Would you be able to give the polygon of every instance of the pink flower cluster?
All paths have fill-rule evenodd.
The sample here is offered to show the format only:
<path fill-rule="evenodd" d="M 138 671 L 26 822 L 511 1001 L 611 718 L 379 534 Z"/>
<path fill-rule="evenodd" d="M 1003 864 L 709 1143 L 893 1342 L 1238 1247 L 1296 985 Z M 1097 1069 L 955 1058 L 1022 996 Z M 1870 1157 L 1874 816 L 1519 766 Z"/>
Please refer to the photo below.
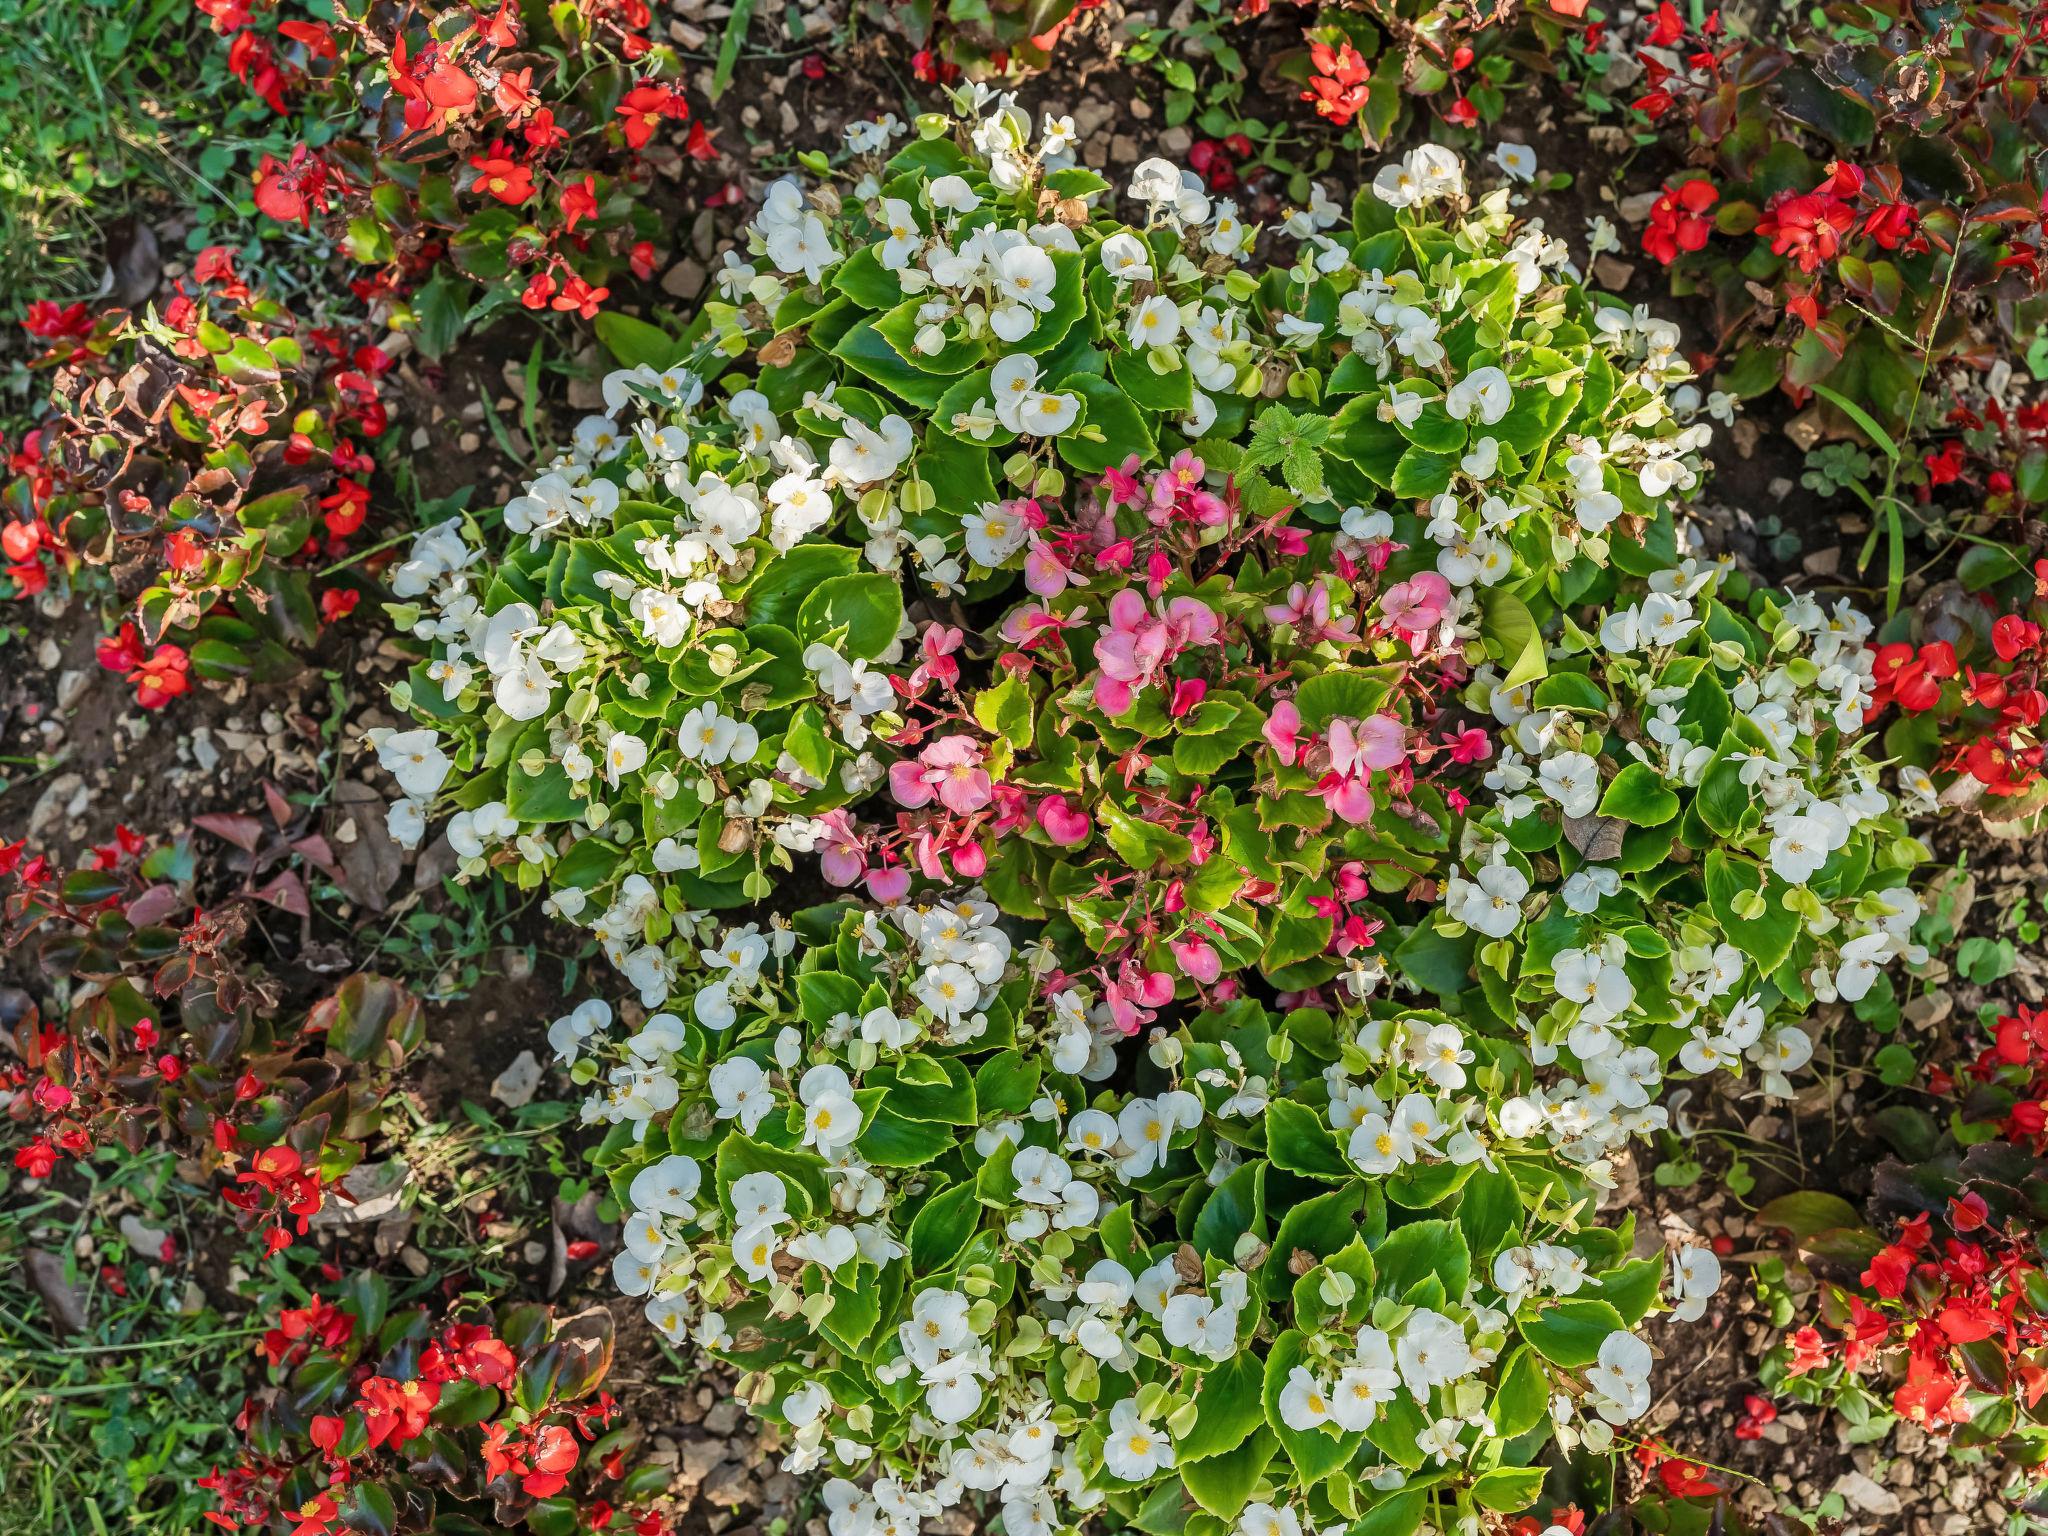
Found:
<path fill-rule="evenodd" d="M 1107 714 L 1115 717 L 1130 709 L 1138 692 L 1168 680 L 1168 670 L 1183 651 L 1217 645 L 1222 623 L 1212 609 L 1193 597 L 1176 597 L 1162 606 L 1149 607 L 1137 589 L 1125 588 L 1110 600 L 1107 624 L 1100 627 L 1094 651 L 1098 669 L 1093 686 L 1094 703 Z M 1208 685 L 1200 679 L 1173 679 L 1169 714 L 1181 718 L 1203 699 Z"/>
<path fill-rule="evenodd" d="M 1331 721 L 1326 734 L 1313 733 L 1304 739 L 1298 708 L 1291 699 L 1276 704 L 1263 727 L 1264 738 L 1284 766 L 1299 764 L 1321 774 L 1316 788 L 1333 814 L 1354 826 L 1369 822 L 1375 806 L 1369 787 L 1370 774 L 1402 768 L 1407 758 L 1407 727 L 1398 717 L 1383 712 L 1364 719 L 1339 718 Z"/>

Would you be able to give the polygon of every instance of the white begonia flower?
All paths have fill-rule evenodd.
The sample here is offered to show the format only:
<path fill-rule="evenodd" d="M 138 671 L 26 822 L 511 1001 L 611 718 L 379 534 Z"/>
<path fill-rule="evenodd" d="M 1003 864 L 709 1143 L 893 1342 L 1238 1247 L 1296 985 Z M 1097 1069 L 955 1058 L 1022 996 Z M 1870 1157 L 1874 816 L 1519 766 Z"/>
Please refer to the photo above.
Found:
<path fill-rule="evenodd" d="M 555 1020 L 549 1027 L 547 1040 L 559 1059 L 565 1064 L 573 1062 L 585 1042 L 611 1025 L 613 1017 L 610 1005 L 602 999 L 592 998 L 583 1002 L 568 1014 Z"/>
<path fill-rule="evenodd" d="M 1568 817 L 1585 817 L 1593 814 L 1598 803 L 1601 789 L 1598 766 L 1594 758 L 1584 752 L 1568 751 L 1546 759 L 1538 769 L 1538 784 Z"/>
<path fill-rule="evenodd" d="M 1501 938 L 1513 932 L 1521 923 L 1521 903 L 1530 891 L 1529 882 L 1519 869 L 1503 861 L 1489 864 L 1470 883 L 1454 874 L 1447 889 L 1446 909 L 1454 919 L 1490 937 Z"/>
<path fill-rule="evenodd" d="M 1246 1505 L 1239 1515 L 1234 1536 L 1303 1536 L 1299 1518 L 1292 1509 L 1278 1508 L 1269 1503 L 1255 1502 Z"/>
<path fill-rule="evenodd" d="M 1374 1175 L 1390 1174 L 1414 1159 L 1414 1145 L 1406 1131 L 1381 1113 L 1369 1113 L 1362 1118 L 1352 1132 L 1347 1148 L 1347 1157 L 1360 1171 Z"/>
<path fill-rule="evenodd" d="M 844 434 L 829 446 L 828 468 L 832 476 L 848 486 L 865 486 L 893 477 L 915 447 L 915 434 L 904 417 L 890 412 L 876 428 L 850 416 L 841 423 Z"/>
<path fill-rule="evenodd" d="M 1204 1292 L 1177 1294 L 1168 1303 L 1161 1321 L 1162 1333 L 1168 1343 L 1215 1361 L 1226 1359 L 1235 1354 L 1237 1348 L 1236 1331 L 1240 1308 L 1219 1304 Z"/>
<path fill-rule="evenodd" d="M 1368 1325 L 1361 1327 L 1356 1338 L 1357 1356 L 1352 1363 L 1341 1368 L 1329 1400 L 1329 1417 L 1345 1431 L 1360 1431 L 1369 1427 L 1392 1402 L 1401 1382 L 1391 1342 L 1385 1332 Z"/>
<path fill-rule="evenodd" d="M 1102 1449 L 1104 1467 L 1113 1475 L 1130 1482 L 1143 1482 L 1157 1472 L 1175 1466 L 1175 1454 L 1171 1440 L 1163 1428 L 1154 1426 L 1141 1418 L 1136 1398 L 1128 1398 L 1113 1405 Z"/>
<path fill-rule="evenodd" d="M 1332 1419 L 1330 1397 L 1322 1386 L 1305 1367 L 1297 1365 L 1292 1369 L 1287 1383 L 1283 1386 L 1278 1403 L 1282 1421 L 1290 1429 L 1301 1432 L 1316 1428 Z"/>
<path fill-rule="evenodd" d="M 851 1084 L 844 1071 L 834 1065 L 825 1064 L 811 1067 L 799 1081 L 798 1096 L 805 1109 L 803 1143 L 828 1156 L 839 1148 L 851 1143 L 860 1132 L 862 1115 L 852 1096 Z"/>
<path fill-rule="evenodd" d="M 641 1170 L 629 1185 L 629 1197 L 636 1209 L 688 1220 L 696 1215 L 695 1198 L 701 1186 L 701 1168 L 694 1158 L 682 1154 L 672 1154 Z"/>
<path fill-rule="evenodd" d="M 1825 824 L 1812 814 L 1790 816 L 1779 822 L 1770 844 L 1768 857 L 1772 873 L 1788 885 L 1802 886 L 1825 864 L 1831 852 L 1829 830 Z"/>
<path fill-rule="evenodd" d="M 1481 424 L 1494 425 L 1507 414 L 1513 403 L 1513 389 L 1505 373 L 1498 367 L 1487 366 L 1475 370 L 1449 388 L 1444 401 L 1446 412 L 1457 420 L 1465 420 L 1476 413 Z"/>
<path fill-rule="evenodd" d="M 1677 1304 L 1672 1311 L 1675 1319 L 1688 1322 L 1695 1321 L 1704 1315 L 1708 1303 L 1718 1292 L 1722 1278 L 1722 1266 L 1710 1247 L 1693 1245 L 1677 1249 L 1673 1255 L 1672 1295 Z"/>
<path fill-rule="evenodd" d="M 406 849 L 416 849 L 424 836 L 426 825 L 425 813 L 418 801 L 407 797 L 395 800 L 387 806 L 385 814 L 386 831 L 395 843 Z"/>
<path fill-rule="evenodd" d="M 623 731 L 617 731 L 606 741 L 604 749 L 604 766 L 607 783 L 616 789 L 625 775 L 639 772 L 646 762 L 648 754 L 646 744 L 637 738 Z"/>
<path fill-rule="evenodd" d="M 875 249 L 877 262 L 885 271 L 900 272 L 910 264 L 920 248 L 924 238 L 914 210 L 907 201 L 897 198 L 884 198 L 881 204 L 881 222 L 888 235 Z"/>
<path fill-rule="evenodd" d="M 1150 250 L 1139 237 L 1127 231 L 1120 231 L 1105 239 L 1098 251 L 1099 259 L 1112 276 L 1123 282 L 1150 281 L 1154 277 Z"/>
<path fill-rule="evenodd" d="M 1495 163 L 1514 181 L 1526 183 L 1533 180 L 1537 172 L 1537 158 L 1533 150 L 1524 145 L 1508 142 L 1503 142 L 1496 146 L 1493 156 Z"/>
<path fill-rule="evenodd" d="M 713 1097 L 717 1118 L 736 1120 L 741 1130 L 750 1137 L 775 1106 L 766 1071 L 750 1057 L 734 1056 L 720 1062 L 710 1070 L 708 1085 Z"/>
<path fill-rule="evenodd" d="M 753 725 L 725 716 L 716 703 L 705 701 L 685 714 L 678 729 L 678 749 L 686 759 L 713 767 L 729 764 L 739 766 L 750 763 L 758 750 L 758 733 Z"/>
<path fill-rule="evenodd" d="M 929 182 L 926 189 L 930 203 L 935 209 L 959 215 L 970 214 L 980 207 L 981 199 L 967 180 L 958 174 L 948 174 L 936 178 Z"/>
<path fill-rule="evenodd" d="M 1127 325 L 1127 337 L 1133 350 L 1171 346 L 1182 330 L 1180 311 L 1172 299 L 1162 294 L 1155 294 L 1145 300 L 1131 312 Z"/>
<path fill-rule="evenodd" d="M 1573 873 L 1566 881 L 1561 891 L 1561 896 L 1568 910 L 1580 914 L 1594 912 L 1602 899 L 1616 895 L 1620 888 L 1620 872 L 1603 865 L 1585 865 Z"/>
<path fill-rule="evenodd" d="M 1432 1389 L 1467 1376 L 1477 1367 L 1461 1323 L 1429 1308 L 1419 1308 L 1409 1315 L 1395 1344 L 1396 1365 L 1403 1382 L 1416 1401 L 1427 1404 Z"/>
<path fill-rule="evenodd" d="M 453 765 L 451 759 L 440 748 L 437 733 L 428 727 L 385 734 L 376 744 L 380 766 L 391 773 L 406 797 L 417 802 L 431 801 L 446 779 Z"/>
<path fill-rule="evenodd" d="M 1649 1344 L 1629 1332 L 1618 1332 L 1608 1335 L 1599 1348 L 1596 1364 L 1587 1371 L 1593 1402 L 1601 1418 L 1613 1425 L 1626 1424 L 1647 1410 L 1650 1400 L 1648 1381 L 1653 1359 Z"/>
<path fill-rule="evenodd" d="M 787 1219 L 787 1190 L 780 1177 L 771 1171 L 756 1171 L 734 1181 L 730 1194 L 736 1226 L 742 1230 L 764 1226 L 774 1226 Z"/>

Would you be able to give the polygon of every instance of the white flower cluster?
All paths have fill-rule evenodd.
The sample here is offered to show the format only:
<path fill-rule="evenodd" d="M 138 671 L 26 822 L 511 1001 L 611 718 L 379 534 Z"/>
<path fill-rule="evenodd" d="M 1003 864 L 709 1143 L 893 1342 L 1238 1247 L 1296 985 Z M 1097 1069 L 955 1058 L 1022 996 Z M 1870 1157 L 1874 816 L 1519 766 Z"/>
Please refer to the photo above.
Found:
<path fill-rule="evenodd" d="M 1780 883 L 1728 903 L 1736 916 L 1795 922 L 1813 942 L 1807 985 L 1817 998 L 1861 998 L 1891 959 L 1925 960 L 1910 936 L 1920 903 L 1906 886 L 1822 896 L 1810 884 L 1852 841 L 1870 842 L 1897 809 L 1855 744 L 1872 678 L 1868 620 L 1843 602 L 1830 610 L 1804 595 L 1767 611 L 1766 654 L 1753 658 L 1731 640 L 1709 643 L 1701 619 L 1727 569 L 1686 560 L 1648 579 L 1646 594 L 1607 613 L 1594 636 L 1580 636 L 1606 714 L 1589 719 L 1583 707 L 1536 707 L 1531 684 L 1507 689 L 1490 667 L 1478 672 L 1474 689 L 1505 729 L 1484 783 L 1495 794 L 1498 834 L 1468 824 L 1461 868 L 1446 883 L 1445 915 L 1487 941 L 1526 941 L 1528 926 L 1556 907 L 1580 921 L 1581 941 L 1548 957 L 1550 999 L 1517 994 L 1542 1011 L 1537 1022 L 1523 1021 L 1533 1062 L 1568 1075 L 1500 1108 L 1502 1124 L 1524 1134 L 1540 1126 L 1563 1155 L 1592 1165 L 1628 1137 L 1663 1129 L 1667 1114 L 1655 1102 L 1664 1067 L 1649 1040 L 1665 1025 L 1688 1032 L 1676 1062 L 1695 1076 L 1756 1067 L 1764 1094 L 1790 1097 L 1790 1077 L 1813 1053 L 1797 1004 L 1766 1005 L 1772 960 L 1760 970 L 1703 907 L 1650 904 L 1651 947 L 1629 933 L 1644 920 L 1630 881 L 1613 863 L 1621 844 L 1587 851 L 1556 891 L 1539 891 L 1513 842 L 1535 817 L 1561 818 L 1565 827 L 1622 828 L 1601 814 L 1621 774 L 1648 770 L 1660 793 L 1722 796 L 1718 859 L 1745 852 Z M 1668 996 L 1641 996 L 1634 969 L 1659 954 L 1669 960 Z M 1704 685 L 1723 712 L 1698 703 Z"/>
<path fill-rule="evenodd" d="M 611 1010 L 588 1002 L 555 1023 L 549 1038 L 580 1080 L 607 1074 L 584 1116 L 630 1127 L 628 1215 L 614 1278 L 669 1338 L 713 1350 L 734 1348 L 735 1313 L 829 1324 L 842 1298 L 878 1282 L 914 1242 L 897 1210 L 930 1192 L 924 1169 L 869 1162 L 861 1137 L 890 1099 L 867 1084 L 938 1053 L 996 1042 L 976 1081 L 1014 1074 L 1037 1086 L 1017 1114 L 981 1112 L 971 1142 L 973 1252 L 1015 1264 L 1017 1299 L 1006 1322 L 973 1280 L 910 1278 L 886 1346 L 870 1356 L 876 1382 L 913 1385 L 915 1457 L 888 1454 L 861 1430 L 872 1418 L 834 1400 L 824 1367 L 834 1342 L 822 1331 L 768 1406 L 793 1431 L 786 1467 L 834 1471 L 826 1496 L 836 1530 L 912 1530 L 973 1494 L 992 1495 L 1018 1529 L 1057 1531 L 1102 1499 L 1097 1472 L 1137 1484 L 1176 1465 L 1176 1410 L 1155 1385 L 1112 1401 L 1093 1428 L 1047 1387 L 1047 1370 L 1139 1380 L 1172 1351 L 1213 1366 L 1238 1357 L 1258 1318 L 1249 1276 L 1266 1251 L 1240 1244 L 1242 1263 L 1170 1245 L 1139 1264 L 1102 1251 L 1102 1220 L 1195 1141 L 1218 1145 L 1212 1189 L 1238 1166 L 1213 1139 L 1215 1126 L 1260 1114 L 1282 1083 L 1248 1072 L 1237 1049 L 1155 1034 L 1148 1054 L 1163 1086 L 1133 1097 L 1101 1089 L 1083 1106 L 1053 1084 L 1105 1079 L 1114 1061 L 1111 1014 L 1011 942 L 982 893 L 951 900 L 845 912 L 836 939 L 799 967 L 791 931 L 736 927 L 707 952 L 690 1019 L 659 1013 L 618 1043 L 605 1039 Z M 1421 1445 L 1437 1464 L 1462 1464 L 1488 1433 L 1489 1374 L 1509 1342 L 1513 1314 L 1590 1284 L 1588 1260 L 1559 1232 L 1516 1247 L 1465 1293 L 1313 1338 L 1279 1401 L 1291 1429 L 1362 1429 L 1405 1393 L 1427 1417 Z M 1339 1021 L 1346 1068 L 1324 1069 L 1331 1121 L 1367 1173 L 1425 1158 L 1493 1168 L 1484 1099 L 1463 1095 L 1475 1057 L 1458 1026 L 1443 1017 L 1347 1015 Z M 1637 1392 L 1605 1368 L 1637 1359 L 1626 1331 L 1609 1340 L 1585 1384 L 1587 1411 L 1613 1424 L 1642 1411 Z M 856 992 L 816 966 L 818 954 L 865 966 L 857 1007 L 818 1003 Z M 711 1198 L 706 1154 L 674 1151 L 676 1126 L 714 1153 L 728 1188 Z M 1673 1279 L 1674 1298 L 1711 1295 L 1698 1263 Z M 1414 1158 L 1375 1163 L 1380 1135 L 1391 1135 Z M 1381 1091 L 1402 1080 L 1427 1085 L 1388 1104 Z M 815 1158 L 815 1181 L 773 1148 Z M 1188 1072 L 1191 1051 L 1223 1065 Z M 735 1155 L 733 1133 L 758 1150 Z"/>

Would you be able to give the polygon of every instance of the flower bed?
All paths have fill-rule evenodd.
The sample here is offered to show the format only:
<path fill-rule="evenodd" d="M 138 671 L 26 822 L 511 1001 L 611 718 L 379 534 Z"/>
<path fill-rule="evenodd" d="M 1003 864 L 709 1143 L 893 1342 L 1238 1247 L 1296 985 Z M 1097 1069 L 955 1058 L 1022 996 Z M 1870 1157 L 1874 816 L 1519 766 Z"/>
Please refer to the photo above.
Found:
<path fill-rule="evenodd" d="M 1772 596 L 1686 554 L 1678 507 L 1706 429 L 1674 418 L 1677 334 L 1570 281 L 1562 247 L 1465 189 L 1457 158 L 1429 147 L 1384 170 L 1345 220 L 1325 196 L 1298 218 L 1293 262 L 1247 268 L 1248 230 L 1167 161 L 1138 168 L 1129 225 L 1053 123 L 1042 140 L 1006 98 L 978 97 L 963 118 L 853 129 L 851 164 L 820 188 L 781 182 L 687 336 L 616 325 L 607 407 L 502 516 L 435 527 L 396 570 L 396 618 L 422 649 L 398 696 L 420 725 L 378 738 L 410 837 L 443 813 L 465 878 L 494 871 L 593 931 L 652 1017 L 587 1002 L 554 1024 L 628 1225 L 615 1277 L 665 1333 L 731 1360 L 849 1531 L 923 1519 L 975 1492 L 1034 1529 L 1101 1505 L 1132 1521 L 1191 1497 L 1212 1518 L 1361 1518 L 1395 1529 L 1534 1500 L 1546 1442 L 1601 1448 L 1648 1404 L 1652 1351 L 1634 1329 L 1657 1306 L 1698 1317 L 1720 1278 L 1710 1250 L 1633 1258 L 1629 1230 L 1592 1223 L 1619 1147 L 1664 1124 L 1660 1080 L 1757 1066 L 1765 1093 L 1789 1094 L 1814 992 L 1856 996 L 1909 942 L 1917 858 L 1860 738 L 1874 664 L 1856 613 Z"/>

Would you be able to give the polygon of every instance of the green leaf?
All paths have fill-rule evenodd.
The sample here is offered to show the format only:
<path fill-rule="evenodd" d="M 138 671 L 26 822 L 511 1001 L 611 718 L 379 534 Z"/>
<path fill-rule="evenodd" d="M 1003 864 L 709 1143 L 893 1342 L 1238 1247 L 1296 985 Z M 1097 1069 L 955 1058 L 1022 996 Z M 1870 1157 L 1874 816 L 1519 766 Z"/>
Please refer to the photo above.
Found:
<path fill-rule="evenodd" d="M 832 278 L 833 284 L 857 304 L 872 311 L 887 311 L 900 304 L 904 297 L 898 275 L 881 267 L 878 259 L 879 245 L 871 244 L 860 247 L 839 266 Z"/>
<path fill-rule="evenodd" d="M 1263 1186 L 1267 1166 L 1257 1162 L 1248 1162 L 1240 1167 L 1210 1193 L 1196 1220 L 1193 1232 L 1194 1245 L 1200 1253 L 1228 1259 L 1239 1236 L 1264 1230 Z"/>
<path fill-rule="evenodd" d="M 1658 1296 L 1663 1264 L 1656 1258 L 1645 1257 L 1628 1261 L 1599 1278 L 1589 1293 L 1591 1299 L 1604 1300 L 1614 1307 L 1626 1326 L 1633 1327 L 1646 1315 Z"/>
<path fill-rule="evenodd" d="M 1449 1221 L 1436 1219 L 1414 1222 L 1395 1229 L 1372 1252 L 1378 1271 L 1378 1293 L 1399 1300 L 1415 1285 L 1432 1275 L 1440 1280 L 1448 1297 L 1463 1297 L 1470 1277 L 1471 1256 L 1461 1229 Z"/>
<path fill-rule="evenodd" d="M 631 368 L 646 365 L 659 371 L 668 368 L 676 359 L 680 349 L 677 340 L 660 327 L 614 310 L 604 310 L 595 318 L 594 327 L 599 340 L 622 367 Z"/>
<path fill-rule="evenodd" d="M 1609 1335 L 1625 1330 L 1621 1316 L 1614 1307 L 1602 1301 L 1568 1297 L 1543 1306 L 1540 1310 L 1525 1308 L 1515 1321 L 1522 1336 L 1543 1358 L 1568 1369 L 1581 1369 L 1596 1362 L 1600 1347 Z"/>
<path fill-rule="evenodd" d="M 723 32 L 711 82 L 707 94 L 712 103 L 717 103 L 730 85 L 754 8 L 754 0 L 734 0 Z"/>
<path fill-rule="evenodd" d="M 1457 462 L 1456 458 L 1418 445 L 1410 445 L 1405 449 L 1393 473 L 1391 489 L 1397 497 L 1421 500 L 1435 497 L 1449 488 Z M 1497 589 L 1489 589 L 1489 596 Z"/>
<path fill-rule="evenodd" d="M 1413 1488 L 1396 1492 L 1375 1502 L 1358 1522 L 1350 1527 L 1345 1536 L 1412 1536 L 1420 1529 L 1429 1506 L 1429 1494 L 1427 1488 Z"/>
<path fill-rule="evenodd" d="M 959 1138 L 956 1130 L 945 1124 L 905 1119 L 882 1107 L 854 1143 L 862 1156 L 875 1165 L 887 1167 L 918 1167 L 932 1162 L 952 1147 Z"/>
<path fill-rule="evenodd" d="M 1159 373 L 1152 368 L 1146 355 L 1129 353 L 1120 350 L 1110 356 L 1109 367 L 1113 380 L 1135 402 L 1146 410 L 1178 417 L 1186 414 L 1192 406 L 1192 373 L 1185 364 L 1167 373 Z"/>
<path fill-rule="evenodd" d="M 1188 1494 L 1205 1512 L 1224 1520 L 1234 1520 L 1245 1506 L 1280 1447 L 1276 1438 L 1262 1425 L 1257 1425 L 1241 1444 L 1222 1454 L 1193 1461 L 1177 1448 L 1178 1469 Z M 1247 1389 L 1240 1394 L 1256 1413 L 1260 1402 L 1256 1389 Z"/>
<path fill-rule="evenodd" d="M 1268 1156 L 1275 1167 L 1312 1177 L 1327 1179 L 1347 1179 L 1353 1171 L 1343 1159 L 1336 1137 L 1323 1116 L 1294 1100 L 1276 1099 L 1269 1104 L 1265 1118 Z"/>
<path fill-rule="evenodd" d="M 1097 430 L 1101 436 L 1094 440 L 1081 437 L 1078 429 L 1071 429 L 1054 440 L 1057 453 L 1069 466 L 1086 474 L 1098 474 L 1135 453 L 1143 465 L 1155 461 L 1159 452 L 1150 426 L 1133 402 L 1113 382 L 1093 375 L 1069 375 L 1055 387 L 1056 391 L 1081 395 L 1086 407 L 1086 426 Z"/>
<path fill-rule="evenodd" d="M 1544 678 L 1548 670 L 1542 635 L 1526 603 L 1501 587 L 1493 587 L 1481 592 L 1481 636 L 1505 671 L 1501 687 L 1508 690 Z"/>
<path fill-rule="evenodd" d="M 1738 860 L 1719 848 L 1708 851 L 1703 864 L 1709 907 L 1734 944 L 1746 954 L 1764 975 L 1775 969 L 1790 952 L 1803 927 L 1801 916 L 1783 904 L 1790 887 L 1746 860 Z M 1736 911 L 1735 902 L 1752 892 L 1762 892 L 1763 911 L 1754 918 L 1743 917 Z"/>
<path fill-rule="evenodd" d="M 1264 1426 L 1260 1396 L 1263 1379 L 1263 1362 L 1246 1350 L 1242 1350 L 1201 1375 L 1195 1394 L 1197 1417 L 1192 1429 L 1175 1442 L 1176 1455 L 1182 1463 L 1202 1460 L 1236 1450 Z"/>
<path fill-rule="evenodd" d="M 960 1183 L 927 1200 L 912 1220 L 908 1240 L 911 1273 L 919 1277 L 930 1277 L 949 1269 L 972 1238 L 978 1226 L 982 1209 L 973 1183 Z"/>
<path fill-rule="evenodd" d="M 1288 1209 L 1273 1240 L 1267 1262 L 1270 1269 L 1286 1271 L 1298 1250 L 1320 1260 L 1342 1251 L 1357 1234 L 1364 1197 L 1365 1184 L 1355 1180 L 1342 1187 L 1296 1203 Z"/>
<path fill-rule="evenodd" d="M 1680 810 L 1679 799 L 1653 767 L 1643 762 L 1632 761 L 1624 766 L 1607 788 L 1598 805 L 1597 814 L 1639 826 L 1659 826 L 1675 818 Z"/>
<path fill-rule="evenodd" d="M 1865 1224 L 1853 1204 L 1839 1196 L 1821 1191 L 1798 1191 L 1775 1199 L 1765 1204 L 1756 1214 L 1754 1221 L 1757 1226 L 1786 1230 L 1799 1243 L 1818 1232 L 1836 1228 L 1856 1228 Z"/>
<path fill-rule="evenodd" d="M 1491 1412 L 1497 1432 L 1504 1440 L 1518 1437 L 1548 1417 L 1550 1396 L 1548 1380 L 1537 1353 L 1527 1345 L 1516 1347 L 1500 1370 Z"/>
<path fill-rule="evenodd" d="M 1901 451 L 1894 439 L 1862 407 L 1839 392 L 1823 384 L 1816 383 L 1811 386 L 1813 393 L 1828 401 L 1850 418 L 1891 461 L 1898 461 Z"/>
<path fill-rule="evenodd" d="M 798 635 L 806 644 L 824 639 L 830 633 L 843 627 L 848 631 L 843 653 L 850 657 L 871 660 L 879 656 L 895 639 L 903 618 L 902 587 L 893 576 L 877 571 L 831 577 L 819 583 L 802 602 L 798 617 Z"/>
<path fill-rule="evenodd" d="M 1483 1262 L 1491 1258 L 1511 1237 L 1519 1238 L 1522 1230 L 1523 1208 L 1519 1185 L 1512 1175 L 1504 1171 L 1488 1171 L 1483 1169 L 1474 1173 L 1463 1186 L 1456 1212 L 1457 1221 L 1475 1260 Z"/>
<path fill-rule="evenodd" d="M 1475 1501 L 1484 1508 L 1502 1513 L 1513 1513 L 1524 1509 L 1534 1502 L 1541 1493 L 1547 1469 L 1543 1466 L 1525 1467 L 1499 1467 L 1483 1474 L 1474 1481 L 1472 1490 Z"/>

